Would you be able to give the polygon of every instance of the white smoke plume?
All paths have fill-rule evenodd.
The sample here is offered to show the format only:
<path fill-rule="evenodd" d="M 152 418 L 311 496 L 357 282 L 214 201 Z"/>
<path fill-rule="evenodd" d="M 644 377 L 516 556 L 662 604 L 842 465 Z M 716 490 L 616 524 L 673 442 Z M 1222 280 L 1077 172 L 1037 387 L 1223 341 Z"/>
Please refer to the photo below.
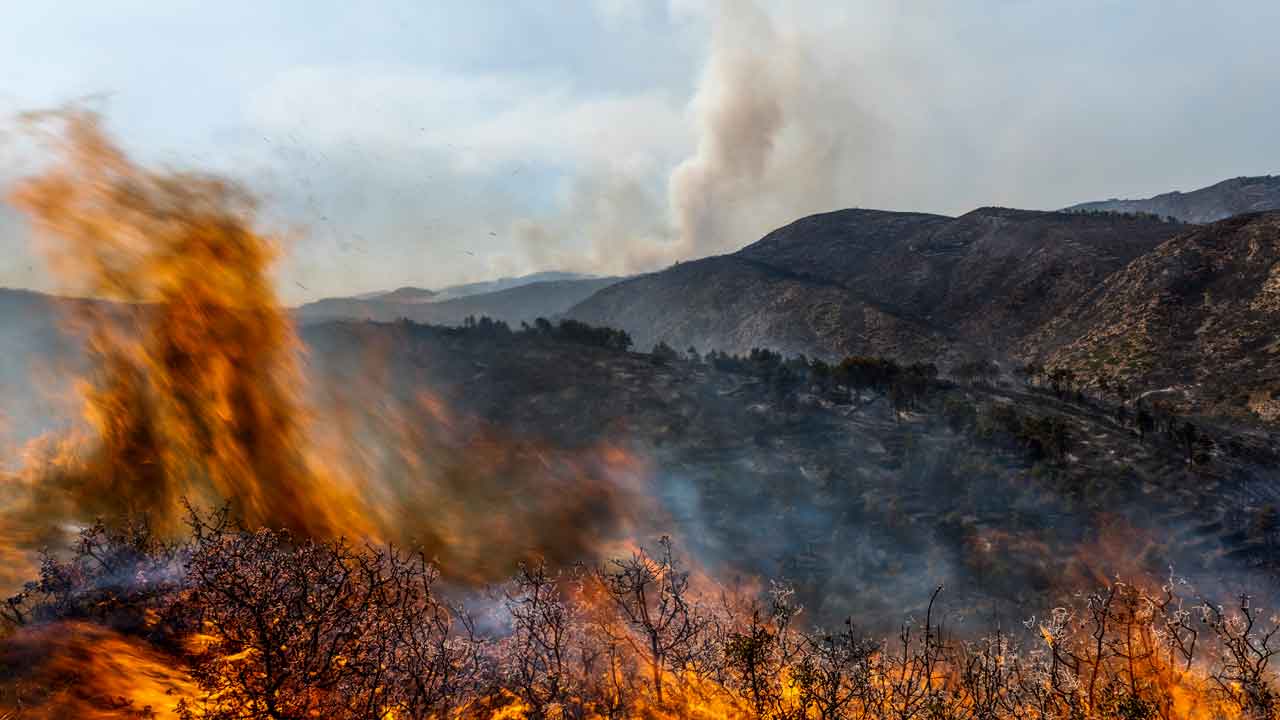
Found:
<path fill-rule="evenodd" d="M 613 171 L 576 179 L 560 214 L 553 218 L 520 220 L 512 229 L 523 242 L 527 261 L 535 267 L 565 267 L 592 272 L 622 274 L 652 270 L 676 262 L 739 249 L 769 230 L 802 215 L 845 206 L 844 157 L 855 140 L 866 137 L 869 121 L 857 108 L 847 87 L 849 79 L 815 61 L 804 33 L 783 28 L 762 8 L 750 0 L 721 0 L 711 16 L 711 48 L 689 110 L 696 142 L 693 151 L 666 176 L 666 201 L 635 177 Z M 564 238 L 576 237 L 586 240 L 570 248 Z"/>

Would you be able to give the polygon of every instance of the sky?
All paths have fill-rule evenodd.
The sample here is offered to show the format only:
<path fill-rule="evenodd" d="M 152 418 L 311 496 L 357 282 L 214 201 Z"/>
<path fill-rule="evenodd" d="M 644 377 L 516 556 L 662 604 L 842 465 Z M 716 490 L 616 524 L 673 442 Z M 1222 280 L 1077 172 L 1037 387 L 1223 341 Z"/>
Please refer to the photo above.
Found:
<path fill-rule="evenodd" d="M 723 0 L 385 0 L 363 3 L 311 0 L 248 1 L 52 0 L 41 3 L 7 3 L 0 41 L 0 181 L 9 182 L 31 169 L 10 132 L 15 113 L 76 103 L 97 109 L 126 150 L 156 166 L 210 170 L 234 178 L 264 198 L 265 223 L 281 232 L 287 251 L 276 280 L 288 303 L 408 285 L 431 287 L 550 269 L 621 275 L 652 270 L 680 260 L 736 250 L 786 222 L 813 212 L 858 207 L 960 214 L 987 204 L 1051 210 L 1082 201 L 1193 189 L 1228 177 L 1280 173 L 1280 42 L 1280 2 L 1255 0 L 1213 4 L 1167 0 L 1040 2 L 1032 0 Z M 15 211 L 0 206 L 0 285 L 56 290 Z"/>

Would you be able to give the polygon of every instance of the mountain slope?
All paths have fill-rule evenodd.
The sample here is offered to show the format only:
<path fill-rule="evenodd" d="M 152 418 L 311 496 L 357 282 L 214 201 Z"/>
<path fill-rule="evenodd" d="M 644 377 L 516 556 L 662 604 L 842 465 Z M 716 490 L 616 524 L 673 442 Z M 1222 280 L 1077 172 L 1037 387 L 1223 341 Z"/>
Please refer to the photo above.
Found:
<path fill-rule="evenodd" d="M 407 286 L 388 292 L 362 296 L 358 299 L 373 300 L 388 302 L 411 303 L 420 302 L 432 302 L 438 298 L 439 293 L 428 289 Z"/>
<path fill-rule="evenodd" d="M 929 215 L 884 233 L 884 222 L 842 223 L 834 229 L 826 218 L 865 217 L 874 211 L 848 211 L 802 219 L 767 236 L 737 253 L 773 266 L 830 280 L 898 309 L 902 314 L 948 327 L 962 337 L 997 351 L 1039 324 L 1115 270 L 1177 233 L 1179 227 L 1143 218 L 1099 217 L 988 207 L 952 219 Z M 871 218 L 899 217 L 903 214 L 874 213 Z"/>
<path fill-rule="evenodd" d="M 958 350 L 1001 353 L 1128 262 L 1176 234 L 1182 227 L 1144 217 L 1098 216 L 985 208 L 957 217 L 865 210 L 846 210 L 807 217 L 775 231 L 733 255 L 678 265 L 664 271 L 626 281 L 595 295 L 569 311 L 571 318 L 627 329 L 642 348 L 661 339 L 676 347 L 693 346 L 743 352 L 757 346 L 830 357 L 866 353 L 916 359 L 949 344 Z"/>
<path fill-rule="evenodd" d="M 594 276 L 578 273 L 559 271 L 547 271 L 514 277 L 505 277 L 494 280 L 448 286 L 434 294 L 434 301 L 441 301 L 482 294 L 502 291 L 528 284 L 576 280 L 587 280 L 598 279 Z"/>
<path fill-rule="evenodd" d="M 1185 193 L 1175 191 L 1144 199 L 1123 200 L 1119 199 L 1083 203 L 1069 207 L 1068 211 L 1092 211 L 1154 214 L 1163 217 L 1172 217 L 1184 222 L 1195 223 L 1209 223 L 1239 214 L 1280 209 L 1280 176 L 1242 177 L 1226 180 L 1204 188 Z"/>
<path fill-rule="evenodd" d="M 643 459 L 645 490 L 662 499 L 662 511 L 648 516 L 706 562 L 795 582 L 808 612 L 837 622 L 856 606 L 868 615 L 900 620 L 902 598 L 924 598 L 940 583 L 965 607 L 1018 607 L 1019 599 L 1090 584 L 1100 577 L 1165 577 L 1170 562 L 1183 574 L 1233 575 L 1267 563 L 1277 538 L 1250 530 L 1280 498 L 1274 434 L 1234 433 L 1201 423 L 1195 463 L 1188 463 L 1181 445 L 1161 432 L 1140 438 L 1130 422 L 1118 422 L 1113 406 L 1065 402 L 1035 390 L 929 382 L 907 412 L 896 413 L 882 390 L 834 385 L 799 366 L 725 369 L 715 365 L 593 347 L 536 332 L 513 333 L 345 322 L 308 327 L 302 333 L 321 374 L 334 372 L 339 381 L 319 383 L 318 388 L 347 389 L 371 354 L 395 397 L 412 398 L 422 386 L 450 413 L 450 433 L 479 427 L 544 448 L 615 446 Z M 1065 438 L 1063 451 L 1046 452 L 1035 435 L 1046 426 L 1059 427 Z"/>
<path fill-rule="evenodd" d="M 1280 262 L 1280 212 L 1239 216 L 1181 234 L 1131 263 L 1081 299 L 1025 345 L 1026 355 L 1040 355 L 1051 364 L 1073 367 L 1095 381 L 1100 376 L 1146 389 L 1174 386 L 1183 391 L 1193 407 L 1212 413 L 1240 414 L 1247 408 L 1267 419 L 1280 420 Z"/>
<path fill-rule="evenodd" d="M 50 429 L 53 420 L 75 409 L 73 380 L 86 371 L 83 343 L 69 330 L 78 306 L 89 301 L 61 297 L 23 290 L 0 288 L 0 387 L 0 437 L 7 441 L 20 443 Z"/>
<path fill-rule="evenodd" d="M 647 350 L 660 341 L 682 350 L 691 346 L 703 351 L 712 349 L 744 352 L 754 347 L 776 348 L 830 357 L 847 354 L 864 347 L 909 360 L 935 356 L 949 344 L 945 335 L 923 323 L 905 319 L 891 309 L 859 297 L 838 284 L 788 271 L 738 256 L 720 256 L 678 264 L 662 272 L 637 277 L 601 290 L 571 310 L 569 316 L 594 325 L 607 325 L 628 330 L 639 349 Z"/>

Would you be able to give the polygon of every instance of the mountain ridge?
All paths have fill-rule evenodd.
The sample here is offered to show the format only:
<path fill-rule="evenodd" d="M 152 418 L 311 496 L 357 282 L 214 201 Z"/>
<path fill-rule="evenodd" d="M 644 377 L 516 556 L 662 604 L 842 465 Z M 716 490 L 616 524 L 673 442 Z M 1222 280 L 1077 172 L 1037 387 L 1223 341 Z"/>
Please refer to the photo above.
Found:
<path fill-rule="evenodd" d="M 539 317 L 555 317 L 599 289 L 616 282 L 619 278 L 579 278 L 523 282 L 491 291 L 459 294 L 451 297 L 441 290 L 422 300 L 411 299 L 421 296 L 402 288 L 370 299 L 351 297 L 328 298 L 303 305 L 293 310 L 294 317 L 302 324 L 342 319 L 390 321 L 403 318 L 421 322 L 444 324 L 459 324 L 470 316 L 485 316 L 513 324 L 532 321 Z M 412 298 L 406 302 L 399 298 Z"/>
<path fill-rule="evenodd" d="M 1183 227 L 1146 217 L 1100 216 L 982 207 L 958 217 L 857 209 L 829 212 L 795 220 L 733 254 L 684 263 L 619 283 L 584 300 L 566 313 L 570 318 L 624 328 L 645 348 L 649 342 L 742 352 L 756 346 L 835 359 L 852 354 L 892 355 L 915 360 L 937 352 L 937 340 L 948 337 L 962 351 L 1003 354 L 1021 337 L 1114 271 L 1179 232 Z M 882 328 L 887 324 L 935 336 L 926 343 L 879 342 L 866 333 L 784 334 L 777 329 L 789 325 L 822 329 L 817 304 L 856 327 L 855 315 Z M 712 268 L 733 272 L 733 278 L 713 278 Z M 801 285 L 816 294 L 805 298 Z M 777 317 L 761 315 L 770 307 Z"/>
<path fill-rule="evenodd" d="M 1188 192 L 1172 191 L 1141 199 L 1113 199 L 1081 203 L 1068 207 L 1066 211 L 1089 212 L 1145 213 L 1173 217 L 1183 222 L 1206 224 L 1244 213 L 1268 211 L 1280 209 L 1280 175 L 1242 176 L 1228 179 Z"/>

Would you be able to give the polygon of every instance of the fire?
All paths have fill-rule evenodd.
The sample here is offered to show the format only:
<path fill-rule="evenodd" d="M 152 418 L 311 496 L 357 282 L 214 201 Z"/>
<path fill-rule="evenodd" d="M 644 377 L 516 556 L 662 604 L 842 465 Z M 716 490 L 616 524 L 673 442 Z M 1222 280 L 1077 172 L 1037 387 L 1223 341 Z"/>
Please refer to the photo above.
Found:
<path fill-rule="evenodd" d="M 6 684 L 0 692 L 0 718 L 74 718 L 88 720 L 112 720 L 131 717 L 176 720 L 179 716 L 175 709 L 180 700 L 198 697 L 198 688 L 178 662 L 145 643 L 93 624 L 70 622 L 23 630 L 5 641 L 2 662 L 6 669 L 18 668 L 16 679 Z"/>
<path fill-rule="evenodd" d="M 426 391 L 396 402 L 393 382 L 372 362 L 347 388 L 355 395 L 326 406 L 308 402 L 297 337 L 269 282 L 277 242 L 256 228 L 252 197 L 228 181 L 190 173 L 161 173 L 137 166 L 107 139 L 91 114 L 58 115 L 65 128 L 61 162 L 15 189 L 13 201 L 31 215 L 58 268 L 80 293 L 117 302 L 80 306 L 95 369 L 82 383 L 85 423 L 77 433 L 43 439 L 27 447 L 23 468 L 4 482 L 6 560 L 49 546 L 35 581 L 5 605 L 0 717 L 74 717 L 413 719 L 762 718 L 794 720 L 1073 718 L 1178 719 L 1276 717 L 1280 703 L 1272 661 L 1280 651 L 1280 626 L 1245 599 L 1230 608 L 1187 596 L 1174 581 L 1157 590 L 1112 581 L 1010 634 L 959 636 L 944 632 L 933 606 L 891 638 L 867 638 L 850 622 L 834 631 L 806 625 L 785 585 L 734 593 L 679 557 L 669 542 L 639 542 L 655 528 L 643 463 L 621 444 L 565 449 L 504 435 Z M 1020 540 L 987 533 L 974 540 L 985 553 L 1015 546 Z M 229 503 L 227 514 L 202 515 L 185 503 L 205 507 Z M 1122 534 L 1098 539 L 1105 552 L 1118 553 Z M 121 530 L 91 521 L 98 516 L 130 520 Z"/>
<path fill-rule="evenodd" d="M 31 485 L 24 514 L 46 523 L 70 522 L 105 513 L 146 513 L 161 522 L 178 523 L 183 499 L 208 503 L 229 502 L 246 523 L 288 528 L 309 534 L 371 531 L 363 506 L 349 488 L 318 470 L 305 451 L 296 337 L 275 296 L 267 270 L 276 253 L 274 241 L 254 230 L 254 204 L 249 194 L 225 180 L 188 173 L 160 173 L 137 166 L 109 141 L 92 114 L 73 112 L 55 116 L 62 123 L 61 160 L 43 174 L 20 183 L 11 194 L 13 202 L 28 213 L 48 247 L 54 266 L 75 292 L 118 302 L 108 309 L 89 304 L 78 305 L 96 370 L 82 384 L 85 419 L 95 442 L 48 466 L 28 469 L 42 476 Z"/>
<path fill-rule="evenodd" d="M 307 387 L 297 334 L 272 288 L 269 270 L 279 243 L 256 228 L 254 200 L 227 180 L 192 173 L 155 171 L 136 165 L 104 135 L 95 116 L 74 111 L 36 120 L 61 122 L 60 162 L 15 187 L 13 201 L 31 216 L 56 269 L 72 293 L 113 300 L 115 305 L 78 303 L 74 323 L 86 334 L 94 371 L 81 381 L 85 422 L 78 434 L 42 440 L 7 489 L 14 497 L 3 522 L 21 549 L 58 546 L 57 530 L 104 516 L 145 514 L 170 534 L 182 532 L 186 502 L 205 508 L 228 502 L 235 517 L 249 527 L 285 528 L 303 537 L 348 537 L 422 544 L 457 577 L 494 579 L 535 551 L 565 562 L 588 556 L 631 532 L 626 517 L 646 512 L 635 484 L 645 471 L 636 458 L 615 445 L 568 451 L 504 436 L 454 412 L 427 390 L 405 403 L 373 354 L 351 383 L 352 395 L 321 405 Z"/>
<path fill-rule="evenodd" d="M 602 441 L 579 447 L 557 447 L 538 438 L 514 436 L 480 417 L 457 411 L 435 390 L 427 373 L 397 378 L 390 367 L 389 356 L 413 357 L 413 347 L 402 331 L 368 332 L 368 328 L 348 327 L 351 345 L 367 348 L 356 373 L 343 373 L 343 382 L 319 388 L 312 399 L 318 416 L 324 418 L 309 437 L 313 447 L 339 475 L 352 479 L 388 534 L 382 537 L 421 547 L 437 560 L 448 577 L 473 583 L 499 581 L 521 561 L 539 557 L 558 563 L 607 558 L 626 548 L 629 538 L 654 533 L 665 521 L 646 482 L 651 471 L 642 458 L 617 442 Z"/>

